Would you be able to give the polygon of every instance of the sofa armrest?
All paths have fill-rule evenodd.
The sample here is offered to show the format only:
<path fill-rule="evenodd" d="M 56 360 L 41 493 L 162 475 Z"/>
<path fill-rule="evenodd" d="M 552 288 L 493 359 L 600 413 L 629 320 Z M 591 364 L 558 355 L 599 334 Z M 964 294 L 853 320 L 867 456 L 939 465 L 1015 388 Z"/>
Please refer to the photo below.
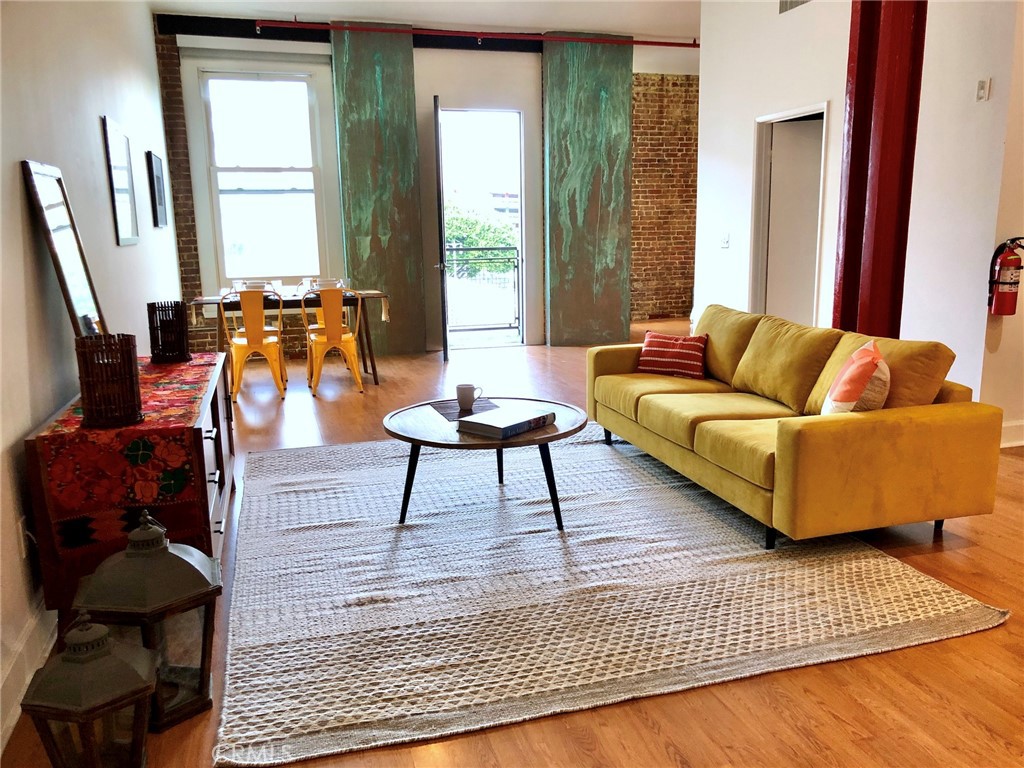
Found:
<path fill-rule="evenodd" d="M 973 398 L 972 388 L 947 380 L 942 385 L 933 403 L 971 402 Z"/>
<path fill-rule="evenodd" d="M 993 511 L 1000 447 L 1002 410 L 980 403 L 962 402 L 779 420 L 777 432 L 773 527 L 797 539 L 906 523 L 988 513 Z"/>
<path fill-rule="evenodd" d="M 642 344 L 621 344 L 600 346 L 589 348 L 587 354 L 587 404 L 586 408 L 588 416 L 592 420 L 596 418 L 596 402 L 594 398 L 594 383 L 597 377 L 604 375 L 635 372 L 638 364 Z"/>

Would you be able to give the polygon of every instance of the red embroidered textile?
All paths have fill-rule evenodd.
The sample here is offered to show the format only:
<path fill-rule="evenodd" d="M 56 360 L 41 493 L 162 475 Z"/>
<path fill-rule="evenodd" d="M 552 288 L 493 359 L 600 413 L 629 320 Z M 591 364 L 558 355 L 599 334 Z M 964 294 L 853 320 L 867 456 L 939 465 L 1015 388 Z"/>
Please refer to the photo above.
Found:
<path fill-rule="evenodd" d="M 199 499 L 201 478 L 196 478 L 193 463 L 193 430 L 210 380 L 210 367 L 218 361 L 216 353 L 197 353 L 189 363 L 155 365 L 146 357 L 139 357 L 139 375 L 143 422 L 121 428 L 81 429 L 81 403 L 73 405 L 36 438 L 43 471 L 43 482 L 52 504 L 51 517 L 54 522 L 114 508 L 175 504 Z"/>
<path fill-rule="evenodd" d="M 708 335 L 683 337 L 647 331 L 640 354 L 637 372 L 653 373 L 698 379 L 704 379 L 704 353 Z"/>

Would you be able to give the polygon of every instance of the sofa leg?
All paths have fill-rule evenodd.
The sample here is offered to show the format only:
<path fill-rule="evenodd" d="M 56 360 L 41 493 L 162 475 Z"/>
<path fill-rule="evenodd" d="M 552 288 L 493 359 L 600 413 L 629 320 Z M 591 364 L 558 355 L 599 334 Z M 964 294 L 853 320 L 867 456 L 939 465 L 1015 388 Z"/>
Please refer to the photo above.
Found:
<path fill-rule="evenodd" d="M 606 445 L 612 445 L 612 433 L 608 429 L 604 429 L 604 441 Z"/>
<path fill-rule="evenodd" d="M 773 550 L 776 544 L 777 530 L 770 526 L 766 526 L 765 549 L 768 550 Z"/>
<path fill-rule="evenodd" d="M 944 519 L 939 519 L 934 521 L 934 533 L 939 533 L 943 530 Z"/>

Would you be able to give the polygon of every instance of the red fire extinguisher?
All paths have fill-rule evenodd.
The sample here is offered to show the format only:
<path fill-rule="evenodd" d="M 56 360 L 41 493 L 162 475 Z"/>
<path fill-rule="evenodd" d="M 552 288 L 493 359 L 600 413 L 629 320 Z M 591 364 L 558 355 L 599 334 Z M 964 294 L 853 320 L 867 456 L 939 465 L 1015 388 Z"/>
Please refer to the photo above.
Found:
<path fill-rule="evenodd" d="M 990 271 L 988 305 L 992 315 L 1012 315 L 1016 313 L 1017 298 L 1019 291 L 1022 262 L 1022 258 L 1017 249 L 1024 247 L 1024 237 L 1009 239 L 997 247 L 993 254 Z"/>

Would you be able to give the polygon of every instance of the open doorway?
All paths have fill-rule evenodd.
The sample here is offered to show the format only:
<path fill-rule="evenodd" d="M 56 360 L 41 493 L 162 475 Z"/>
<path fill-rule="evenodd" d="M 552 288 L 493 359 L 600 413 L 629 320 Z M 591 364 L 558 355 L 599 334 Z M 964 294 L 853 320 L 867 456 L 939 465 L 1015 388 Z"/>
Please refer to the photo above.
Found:
<path fill-rule="evenodd" d="M 439 254 L 442 279 L 442 320 L 449 349 L 523 344 L 522 253 L 522 114 L 514 110 L 442 109 L 439 105 L 436 114 L 438 142 L 438 189 L 443 252 Z"/>
<path fill-rule="evenodd" d="M 822 188 L 824 176 L 824 148 L 826 105 L 816 106 L 761 118 L 757 122 L 757 145 L 750 303 L 752 311 L 768 313 L 811 326 L 818 325 Z"/>
<path fill-rule="evenodd" d="M 445 352 L 439 255 L 442 251 L 441 225 L 432 212 L 445 209 L 440 200 L 441 180 L 437 178 L 439 136 L 435 136 L 435 113 L 434 96 L 438 97 L 437 112 L 443 111 L 446 117 L 461 112 L 467 115 L 517 115 L 521 131 L 519 147 L 514 155 L 522 165 L 519 200 L 507 199 L 506 213 L 509 217 L 518 202 L 520 222 L 520 266 L 517 277 L 521 296 L 519 321 L 522 329 L 522 344 L 532 345 L 545 343 L 544 285 L 545 281 L 544 257 L 541 93 L 541 56 L 536 53 L 475 51 L 415 48 L 414 55 L 421 186 L 425 313 L 427 349 Z M 485 331 L 469 335 L 482 339 Z"/>

